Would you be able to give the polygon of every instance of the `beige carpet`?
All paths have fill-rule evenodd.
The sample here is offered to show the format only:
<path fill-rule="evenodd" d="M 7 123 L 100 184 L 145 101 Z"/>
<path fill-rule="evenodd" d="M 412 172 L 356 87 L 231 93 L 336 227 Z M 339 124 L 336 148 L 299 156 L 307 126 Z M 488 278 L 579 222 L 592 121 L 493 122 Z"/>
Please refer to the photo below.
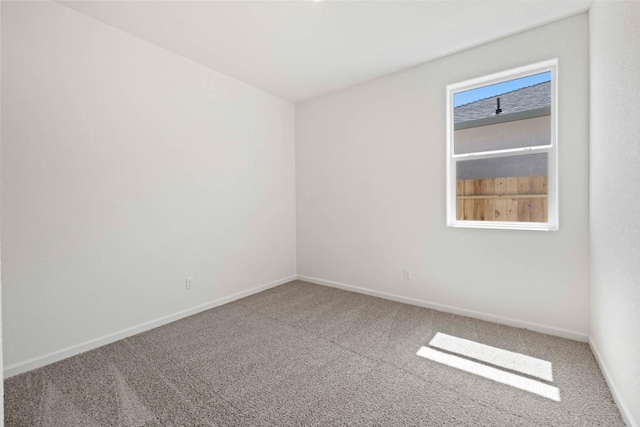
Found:
<path fill-rule="evenodd" d="M 586 344 L 302 282 L 296 281 L 4 381 L 6 426 L 302 426 L 367 425 L 390 426 L 624 426 L 591 351 Z"/>

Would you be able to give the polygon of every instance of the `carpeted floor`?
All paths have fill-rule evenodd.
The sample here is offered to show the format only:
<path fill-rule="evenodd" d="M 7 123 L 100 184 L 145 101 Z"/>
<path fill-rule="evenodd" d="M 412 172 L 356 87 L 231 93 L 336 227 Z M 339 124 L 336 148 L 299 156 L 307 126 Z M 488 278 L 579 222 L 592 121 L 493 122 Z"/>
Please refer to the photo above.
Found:
<path fill-rule="evenodd" d="M 331 426 L 335 425 L 424 426 L 618 426 L 624 425 L 591 351 L 586 344 L 307 283 L 295 281 L 4 381 L 6 426 Z"/>

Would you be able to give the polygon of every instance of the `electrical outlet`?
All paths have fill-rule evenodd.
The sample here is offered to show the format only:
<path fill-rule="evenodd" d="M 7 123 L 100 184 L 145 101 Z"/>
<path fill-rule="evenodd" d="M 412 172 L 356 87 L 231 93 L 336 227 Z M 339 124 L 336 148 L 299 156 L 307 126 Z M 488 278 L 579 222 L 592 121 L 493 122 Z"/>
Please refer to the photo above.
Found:
<path fill-rule="evenodd" d="M 404 269 L 404 279 L 407 280 L 411 280 L 412 278 L 412 273 L 411 269 Z"/>
<path fill-rule="evenodd" d="M 186 290 L 191 290 L 193 286 L 193 277 L 187 277 L 186 280 Z"/>

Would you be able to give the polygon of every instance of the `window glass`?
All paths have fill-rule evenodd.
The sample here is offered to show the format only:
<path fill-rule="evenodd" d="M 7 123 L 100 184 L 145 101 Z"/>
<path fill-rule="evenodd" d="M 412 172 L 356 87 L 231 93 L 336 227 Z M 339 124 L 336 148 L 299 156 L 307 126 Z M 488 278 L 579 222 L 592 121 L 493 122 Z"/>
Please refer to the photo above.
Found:
<path fill-rule="evenodd" d="M 551 136 L 551 72 L 547 72 L 460 92 L 454 95 L 454 121 L 455 125 L 454 150 L 455 154 L 459 154 L 535 146 L 549 145 Z"/>
<path fill-rule="evenodd" d="M 456 226 L 497 226 L 503 228 L 557 229 L 557 176 L 555 123 L 554 110 L 556 61 L 542 63 L 448 86 L 448 94 L 450 101 L 448 142 L 449 146 L 448 189 L 448 224 Z"/>
<path fill-rule="evenodd" d="M 478 179 L 508 177 L 518 177 L 540 175 L 548 176 L 548 153 L 536 153 L 529 154 L 478 159 L 474 159 L 459 161 L 456 170 L 456 179 Z"/>

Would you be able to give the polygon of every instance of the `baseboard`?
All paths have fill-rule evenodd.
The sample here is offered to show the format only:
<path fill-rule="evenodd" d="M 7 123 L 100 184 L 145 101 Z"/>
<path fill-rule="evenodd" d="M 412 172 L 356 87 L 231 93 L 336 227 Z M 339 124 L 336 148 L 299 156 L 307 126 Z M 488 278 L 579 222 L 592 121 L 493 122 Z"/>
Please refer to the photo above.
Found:
<path fill-rule="evenodd" d="M 525 329 L 582 342 L 588 342 L 588 335 L 580 332 L 514 319 L 451 306 L 397 295 L 327 280 L 302 275 L 298 275 L 297 279 L 317 284 L 365 294 L 403 303 L 419 306 L 436 310 L 505 325 Z"/>
<path fill-rule="evenodd" d="M 225 297 L 221 298 L 178 312 L 153 320 L 79 344 L 35 358 L 8 366 L 3 371 L 5 379 L 28 371 L 42 367 L 73 356 L 99 347 L 155 328 L 215 307 L 217 307 L 288 282 L 296 279 L 296 276 L 292 276 L 271 282 Z"/>
<path fill-rule="evenodd" d="M 618 407 L 624 421 L 628 427 L 639 427 L 639 424 L 634 419 L 629 408 L 619 392 L 608 370 L 602 361 L 602 359 L 595 343 L 591 337 L 589 337 L 589 344 L 591 349 L 602 372 L 606 382 L 611 392 L 614 401 Z"/>

